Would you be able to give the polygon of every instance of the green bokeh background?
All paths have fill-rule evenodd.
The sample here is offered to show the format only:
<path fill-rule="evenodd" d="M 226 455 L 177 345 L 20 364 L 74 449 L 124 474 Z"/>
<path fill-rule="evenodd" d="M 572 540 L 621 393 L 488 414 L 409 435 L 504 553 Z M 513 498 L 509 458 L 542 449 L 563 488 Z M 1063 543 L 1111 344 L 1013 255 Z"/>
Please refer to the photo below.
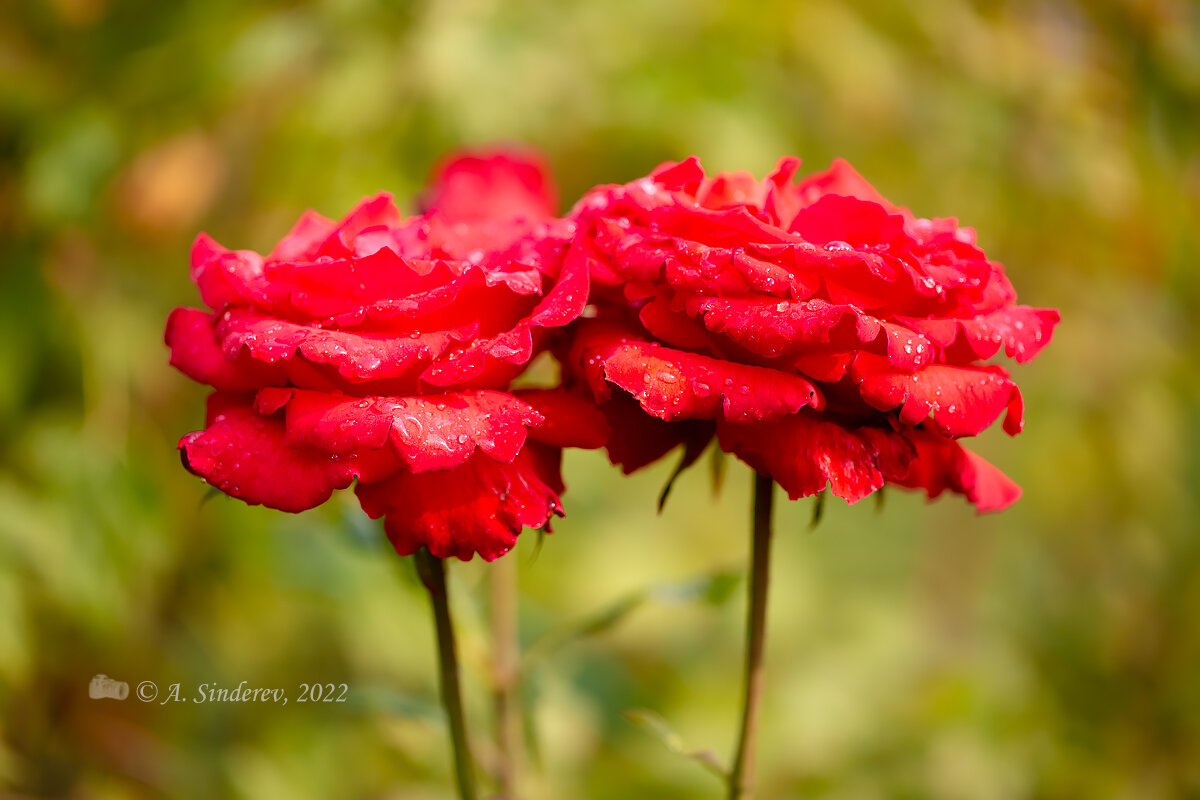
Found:
<path fill-rule="evenodd" d="M 305 207 L 336 216 L 381 188 L 410 199 L 448 149 L 494 141 L 527 142 L 548 154 L 568 205 L 591 184 L 632 180 L 662 161 L 696 153 L 710 169 L 768 170 L 781 154 L 801 154 L 810 170 L 846 156 L 890 198 L 925 215 L 958 215 L 1007 268 L 1025 303 L 1061 307 L 1064 324 L 1038 362 L 1015 369 L 1028 401 L 1027 431 L 1015 440 L 989 431 L 977 447 L 1026 487 L 1024 500 L 1003 515 L 977 518 L 963 501 L 889 493 L 885 505 L 829 503 L 820 528 L 809 532 L 810 503 L 783 503 L 779 511 L 761 771 L 762 798 L 1139 799 L 1200 797 L 1200 374 L 1200 9 L 1185 2 L 930 2 L 666 0 L 246 3 L 233 0 L 6 2 L 0 25 L 0 785 L 19 798 L 449 798 L 450 769 L 435 693 L 431 623 L 418 583 L 348 496 L 296 517 L 213 497 L 178 465 L 176 438 L 201 424 L 203 390 L 169 368 L 160 333 L 170 308 L 199 301 L 187 277 L 187 246 L 201 228 L 229 246 L 268 249 Z M 716 498 L 705 468 L 685 474 L 661 517 L 653 505 L 670 463 L 626 479 L 594 453 L 567 454 L 567 516 L 538 550 L 534 533 L 519 545 L 523 638 L 539 657 L 527 677 L 531 758 L 528 798 L 718 798 L 719 782 L 622 713 L 644 707 L 665 718 L 686 747 L 731 753 L 739 687 L 749 471 L 733 462 Z M 88 700 L 88 681 L 98 672 L 129 682 L 271 686 L 346 682 L 347 704 L 268 706 L 165 704 Z M 487 740 L 488 566 L 477 561 L 452 568 L 471 718 Z M 611 624 L 577 637 L 571 631 L 608 611 Z"/>

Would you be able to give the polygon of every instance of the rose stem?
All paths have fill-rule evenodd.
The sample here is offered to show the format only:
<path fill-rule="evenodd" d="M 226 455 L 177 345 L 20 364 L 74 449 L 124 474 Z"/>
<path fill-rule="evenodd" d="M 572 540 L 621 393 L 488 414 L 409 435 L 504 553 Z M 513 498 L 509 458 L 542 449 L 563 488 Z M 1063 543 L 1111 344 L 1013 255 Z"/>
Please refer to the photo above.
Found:
<path fill-rule="evenodd" d="M 745 655 L 744 702 L 738 745 L 729 780 L 729 800 L 752 800 L 754 793 L 754 780 L 756 745 L 764 680 L 764 654 L 771 532 L 772 505 L 774 482 L 772 478 L 755 473 L 753 511 L 752 564 L 748 589 L 747 642 Z"/>
<path fill-rule="evenodd" d="M 459 673 L 447 592 L 443 560 L 435 557 L 425 548 L 421 548 L 415 555 L 416 568 L 421 581 L 429 592 L 434 615 L 439 657 L 440 683 L 442 704 L 448 719 L 460 800 L 477 800 L 470 752 L 468 745 L 459 681 Z"/>
<path fill-rule="evenodd" d="M 501 795 L 507 798 L 516 798 L 522 755 L 522 732 L 520 694 L 518 610 L 517 603 L 518 581 L 518 566 L 516 553 L 511 553 L 491 565 L 493 653 L 493 686 L 499 755 L 498 776 Z"/>

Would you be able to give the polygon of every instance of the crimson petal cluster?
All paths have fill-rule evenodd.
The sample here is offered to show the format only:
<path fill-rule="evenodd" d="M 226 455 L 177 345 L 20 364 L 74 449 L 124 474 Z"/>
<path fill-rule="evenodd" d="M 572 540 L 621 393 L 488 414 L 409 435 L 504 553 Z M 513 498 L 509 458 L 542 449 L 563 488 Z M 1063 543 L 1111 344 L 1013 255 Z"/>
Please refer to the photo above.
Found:
<path fill-rule="evenodd" d="M 1004 367 L 984 362 L 1001 352 L 1023 364 L 1047 345 L 1059 317 L 1057 310 L 1020 306 L 1001 265 L 986 258 L 973 232 L 953 219 L 922 219 L 886 200 L 844 161 L 795 183 L 799 160 L 786 157 L 764 181 L 742 172 L 707 175 L 695 158 L 665 165 L 629 184 L 597 187 L 567 215 L 575 227 L 573 247 L 584 252 L 591 267 L 596 314 L 575 324 L 571 343 L 560 350 L 568 382 L 587 387 L 612 426 L 609 457 L 632 472 L 684 442 L 688 463 L 716 436 L 720 446 L 780 483 L 793 499 L 826 489 L 853 503 L 888 483 L 922 489 L 932 498 L 947 489 L 963 494 L 982 511 L 1000 510 L 1018 499 L 1021 489 L 1000 471 L 956 440 L 978 434 L 1003 415 L 1003 430 L 1014 435 L 1023 427 L 1022 395 Z"/>
<path fill-rule="evenodd" d="M 228 250 L 202 234 L 192 248 L 191 271 L 207 310 L 180 307 L 170 315 L 165 332 L 173 366 L 211 388 L 205 429 L 184 436 L 179 445 L 185 467 L 232 497 L 286 511 L 311 509 L 353 482 L 362 507 L 373 518 L 384 517 L 387 536 L 402 555 L 424 546 L 437 557 L 494 559 L 511 549 L 522 527 L 541 527 L 561 511 L 561 447 L 600 447 L 607 438 L 606 424 L 593 406 L 559 390 L 508 391 L 509 384 L 561 328 L 580 316 L 588 297 L 587 263 L 566 256 L 566 222 L 555 218 L 553 188 L 538 160 L 504 152 L 454 158 L 441 166 L 424 198 L 424 213 L 405 219 L 387 193 L 366 199 L 337 223 L 309 211 L 266 257 L 248 250 Z"/>
<path fill-rule="evenodd" d="M 181 439 L 184 466 L 231 496 L 291 512 L 312 508 L 352 483 L 366 513 L 379 519 L 401 555 L 426 547 L 437 557 L 494 559 L 511 549 L 523 527 L 541 527 L 562 510 L 561 450 L 605 447 L 611 460 L 631 473 L 683 444 L 686 467 L 713 441 L 782 485 L 793 499 L 829 490 L 853 503 L 887 484 L 964 495 L 981 511 L 1002 510 L 1021 495 L 1015 482 L 959 443 L 1000 419 L 1010 436 L 1023 428 L 1022 395 L 1006 369 L 988 361 L 1001 353 L 1024 364 L 1047 344 L 1059 319 L 1057 310 L 1020 305 L 1003 269 L 977 246 L 975 232 L 951 219 L 923 219 L 889 202 L 844 161 L 796 182 L 799 160 L 785 157 L 763 181 L 743 172 L 707 175 L 695 158 L 663 165 L 634 183 L 595 187 L 563 218 L 554 217 L 554 189 L 539 160 L 507 151 L 459 156 L 442 164 L 422 199 L 422 213 L 405 219 L 387 193 L 365 200 L 338 222 L 307 212 L 269 254 L 228 250 L 202 234 L 192 249 L 192 276 L 208 309 L 178 308 L 168 319 L 166 338 L 175 367 L 212 388 L 205 428 Z M 535 355 L 549 348 L 560 358 L 563 376 L 558 389 L 510 390 Z"/>

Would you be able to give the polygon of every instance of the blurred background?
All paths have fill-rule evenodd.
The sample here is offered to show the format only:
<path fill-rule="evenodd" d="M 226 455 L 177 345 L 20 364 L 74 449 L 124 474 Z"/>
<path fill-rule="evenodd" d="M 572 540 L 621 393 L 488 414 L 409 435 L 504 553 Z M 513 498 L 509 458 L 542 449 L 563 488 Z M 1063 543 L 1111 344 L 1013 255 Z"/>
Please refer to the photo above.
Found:
<path fill-rule="evenodd" d="M 1140 799 L 1200 797 L 1200 326 L 1200 7 L 1183 1 L 845 3 L 838 0 L 667 0 L 242 3 L 236 0 L 9 0 L 0 26 L 0 784 L 12 798 L 449 798 L 451 769 L 436 703 L 431 624 L 421 587 L 348 495 L 297 517 L 213 497 L 178 465 L 176 439 L 201 425 L 204 390 L 168 367 L 161 329 L 172 306 L 199 303 L 187 276 L 188 244 L 202 228 L 230 247 L 267 250 L 308 206 L 336 217 L 380 189 L 411 199 L 438 158 L 455 147 L 499 141 L 526 143 L 546 152 L 568 205 L 588 186 L 640 177 L 659 162 L 697 153 L 708 168 L 767 171 L 783 153 L 803 156 L 808 172 L 845 156 L 895 202 L 976 226 L 989 255 L 1004 262 L 1025 303 L 1062 308 L 1063 326 L 1037 362 L 1014 370 L 1028 401 L 1026 433 L 1012 440 L 993 430 L 976 447 L 1025 486 L 1025 499 L 1004 515 L 979 518 L 956 496 L 932 504 L 899 492 L 852 507 L 833 500 L 812 532 L 810 503 L 779 502 L 761 773 L 762 798 Z M 528 532 L 518 550 L 531 753 L 525 794 L 533 799 L 721 797 L 719 781 L 677 750 L 708 749 L 729 760 L 739 695 L 749 471 L 732 462 L 718 496 L 703 465 L 682 477 L 661 517 L 654 502 L 671 462 L 627 480 L 594 453 L 567 454 L 568 515 L 542 545 Z M 87 698 L 96 673 L 131 683 L 289 687 L 305 682 L 348 684 L 348 703 L 332 705 L 149 704 Z M 452 567 L 470 715 L 487 739 L 487 566 L 477 561 Z"/>

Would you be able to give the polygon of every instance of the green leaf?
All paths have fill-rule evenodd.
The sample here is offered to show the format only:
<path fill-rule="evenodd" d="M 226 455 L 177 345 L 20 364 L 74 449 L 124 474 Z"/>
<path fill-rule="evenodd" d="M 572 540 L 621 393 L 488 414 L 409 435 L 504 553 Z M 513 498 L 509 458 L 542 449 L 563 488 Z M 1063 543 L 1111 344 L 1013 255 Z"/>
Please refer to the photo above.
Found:
<path fill-rule="evenodd" d="M 677 604 L 699 601 L 709 605 L 718 605 L 727 601 L 742 578 L 738 573 L 722 571 L 691 578 L 681 581 L 655 584 L 628 594 L 604 606 L 600 610 L 573 623 L 551 631 L 533 643 L 527 650 L 525 671 L 533 670 L 534 666 L 569 644 L 582 639 L 604 633 L 621 623 L 634 611 L 649 600 L 664 604 Z"/>
<path fill-rule="evenodd" d="M 727 464 L 727 454 L 718 446 L 714 446 L 710 453 L 710 474 L 712 490 L 715 495 L 719 493 L 723 485 Z"/>
<path fill-rule="evenodd" d="M 815 529 L 822 519 L 824 512 L 827 490 L 824 489 L 815 496 L 812 515 L 809 527 L 810 530 Z"/>
<path fill-rule="evenodd" d="M 662 716 L 648 709 L 636 708 L 624 711 L 623 716 L 634 724 L 642 728 L 659 740 L 671 753 L 685 757 L 695 761 L 723 781 L 728 781 L 728 772 L 720 763 L 716 756 L 710 750 L 696 750 L 688 748 L 682 739 Z"/>
<path fill-rule="evenodd" d="M 680 461 L 668 479 L 659 497 L 657 509 L 658 513 L 662 513 L 667 499 L 677 478 L 700 458 L 708 444 L 708 439 L 701 442 L 689 441 L 686 446 Z"/>

